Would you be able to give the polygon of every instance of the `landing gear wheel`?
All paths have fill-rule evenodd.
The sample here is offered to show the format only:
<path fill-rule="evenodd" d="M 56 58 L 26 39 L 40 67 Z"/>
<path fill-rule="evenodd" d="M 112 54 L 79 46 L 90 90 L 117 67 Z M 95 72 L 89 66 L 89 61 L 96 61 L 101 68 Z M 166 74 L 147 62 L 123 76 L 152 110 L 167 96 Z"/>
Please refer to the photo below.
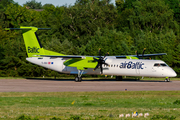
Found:
<path fill-rule="evenodd" d="M 77 77 L 75 77 L 75 82 L 78 82 L 79 80 L 79 78 Z"/>
<path fill-rule="evenodd" d="M 116 81 L 122 81 L 122 79 L 123 81 L 122 76 L 116 76 Z"/>
<path fill-rule="evenodd" d="M 83 81 L 82 80 L 82 77 L 79 77 L 79 82 Z"/>
<path fill-rule="evenodd" d="M 80 77 L 75 77 L 75 82 L 81 82 L 82 80 L 82 78 Z"/>

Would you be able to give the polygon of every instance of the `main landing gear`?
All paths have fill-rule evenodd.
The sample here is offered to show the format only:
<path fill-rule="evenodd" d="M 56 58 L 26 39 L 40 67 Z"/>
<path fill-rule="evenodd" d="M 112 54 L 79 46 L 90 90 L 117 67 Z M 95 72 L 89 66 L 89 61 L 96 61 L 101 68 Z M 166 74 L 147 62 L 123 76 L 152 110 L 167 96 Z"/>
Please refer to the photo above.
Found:
<path fill-rule="evenodd" d="M 82 81 L 82 77 L 81 77 L 84 71 L 85 70 L 78 70 L 78 75 L 79 76 L 75 77 L 75 82 L 81 82 Z"/>
<path fill-rule="evenodd" d="M 116 81 L 122 81 L 123 80 L 122 76 L 116 76 Z"/>

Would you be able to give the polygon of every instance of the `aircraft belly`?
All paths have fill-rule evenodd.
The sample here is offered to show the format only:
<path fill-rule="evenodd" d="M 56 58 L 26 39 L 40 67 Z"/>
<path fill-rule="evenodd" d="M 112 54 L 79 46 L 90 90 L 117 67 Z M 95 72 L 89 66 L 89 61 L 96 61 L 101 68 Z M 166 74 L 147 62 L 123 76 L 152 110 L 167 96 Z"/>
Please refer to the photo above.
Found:
<path fill-rule="evenodd" d="M 144 68 L 147 70 L 141 69 L 132 69 L 118 68 L 109 68 L 109 71 L 105 71 L 104 69 L 103 73 L 107 75 L 112 75 L 127 76 L 145 76 L 149 77 L 153 76 L 156 77 L 154 76 L 159 76 L 159 73 L 157 73 L 153 74 L 151 70 L 152 69 Z"/>
<path fill-rule="evenodd" d="M 113 69 L 109 69 L 111 70 L 107 72 L 111 75 L 116 75 L 129 76 L 130 75 L 135 76 L 137 74 L 135 69 L 125 69 L 115 68 L 111 68 Z"/>

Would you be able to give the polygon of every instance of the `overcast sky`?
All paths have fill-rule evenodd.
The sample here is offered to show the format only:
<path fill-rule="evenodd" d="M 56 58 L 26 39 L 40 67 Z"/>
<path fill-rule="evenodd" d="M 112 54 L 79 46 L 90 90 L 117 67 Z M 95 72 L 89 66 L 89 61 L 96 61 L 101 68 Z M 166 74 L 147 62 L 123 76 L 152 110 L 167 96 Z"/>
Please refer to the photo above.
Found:
<path fill-rule="evenodd" d="M 52 4 L 55 6 L 59 6 L 66 5 L 67 3 L 68 7 L 70 5 L 74 5 L 74 4 L 76 0 L 36 0 L 37 2 L 41 2 L 42 5 L 47 4 L 45 3 Z M 18 2 L 18 4 L 22 5 L 26 3 L 26 1 L 32 1 L 30 0 L 14 0 L 14 2 Z M 111 0 L 113 4 L 114 2 L 115 4 L 115 0 Z"/>

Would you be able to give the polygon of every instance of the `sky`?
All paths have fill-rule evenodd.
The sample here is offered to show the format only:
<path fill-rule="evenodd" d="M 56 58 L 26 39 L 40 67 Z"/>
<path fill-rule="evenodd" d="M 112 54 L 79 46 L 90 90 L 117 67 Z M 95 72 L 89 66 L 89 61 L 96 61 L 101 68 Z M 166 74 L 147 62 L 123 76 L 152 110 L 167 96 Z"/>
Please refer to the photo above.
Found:
<path fill-rule="evenodd" d="M 67 4 L 67 6 L 71 5 L 75 5 L 74 4 L 76 0 L 36 0 L 37 2 L 41 2 L 42 5 L 47 4 L 45 3 L 52 4 L 55 6 L 62 6 Z M 26 3 L 26 1 L 32 1 L 30 0 L 14 0 L 14 2 L 18 2 L 19 5 L 22 5 Z M 115 4 L 115 0 L 111 0 L 113 4 L 114 2 Z"/>

